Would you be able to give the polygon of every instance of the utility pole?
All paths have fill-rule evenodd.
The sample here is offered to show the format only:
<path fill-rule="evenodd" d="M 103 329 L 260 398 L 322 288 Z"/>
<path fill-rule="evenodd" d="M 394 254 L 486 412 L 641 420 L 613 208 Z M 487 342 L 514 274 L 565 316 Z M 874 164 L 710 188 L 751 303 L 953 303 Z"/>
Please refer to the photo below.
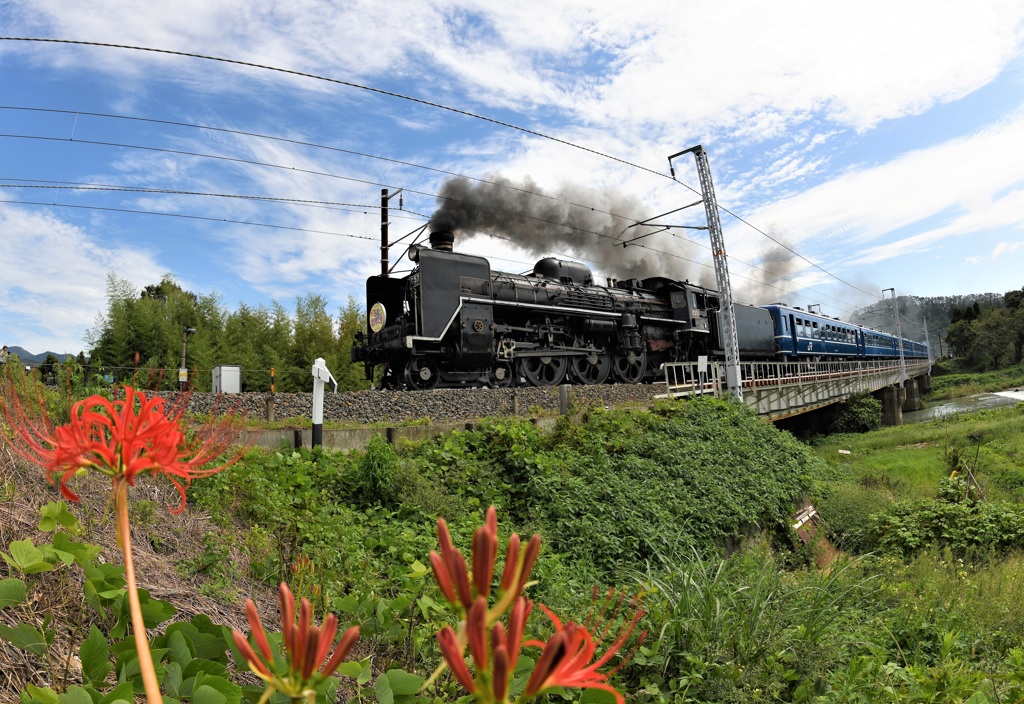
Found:
<path fill-rule="evenodd" d="M 399 209 L 403 207 L 401 194 L 404 189 L 399 189 L 389 195 L 389 190 L 385 188 L 381 190 L 381 222 L 380 226 L 381 236 L 380 256 L 381 270 L 381 276 L 387 277 L 389 268 L 389 201 L 393 196 L 399 195 Z"/>
<path fill-rule="evenodd" d="M 185 391 L 188 381 L 188 370 L 186 364 L 187 338 L 191 334 L 196 332 L 195 328 L 188 327 L 184 327 L 182 341 L 181 360 L 179 370 L 179 391 Z"/>
<path fill-rule="evenodd" d="M 728 392 L 739 401 L 743 399 L 736 318 L 732 295 L 723 236 L 710 169 L 706 152 L 700 144 L 668 157 L 672 178 L 676 179 L 672 159 L 684 154 L 693 153 L 700 181 L 710 239 L 720 303 L 719 320 L 721 324 L 726 366 L 726 382 Z"/>
<path fill-rule="evenodd" d="M 925 341 L 927 345 L 928 349 L 928 356 L 929 368 L 934 364 L 934 360 L 932 350 L 928 333 L 927 318 L 923 317 L 925 337 Z"/>
<path fill-rule="evenodd" d="M 904 387 L 906 379 L 906 371 L 901 326 L 898 308 L 898 302 L 896 293 L 894 288 L 883 289 L 883 298 L 886 291 L 891 292 L 895 314 L 897 340 L 900 364 L 900 385 Z"/>

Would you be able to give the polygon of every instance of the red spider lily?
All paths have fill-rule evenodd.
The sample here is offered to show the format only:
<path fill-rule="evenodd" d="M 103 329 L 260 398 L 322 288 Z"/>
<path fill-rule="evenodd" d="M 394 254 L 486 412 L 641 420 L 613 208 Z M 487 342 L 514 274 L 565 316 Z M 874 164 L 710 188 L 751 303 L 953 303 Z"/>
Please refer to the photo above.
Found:
<path fill-rule="evenodd" d="M 509 617 L 507 629 L 500 621 L 490 628 L 490 639 L 488 635 L 486 599 L 480 594 L 469 609 L 465 625 L 465 635 L 477 677 L 471 675 L 463 656 L 464 647 L 451 627 L 446 627 L 436 635 L 442 654 L 459 683 L 482 702 L 506 702 L 511 678 L 518 660 L 527 619 L 534 603 L 521 596 L 517 599 Z"/>
<path fill-rule="evenodd" d="M 279 589 L 283 644 L 285 649 L 286 671 L 278 672 L 268 638 L 252 600 L 246 599 L 245 610 L 253 638 L 259 651 L 258 655 L 244 635 L 235 629 L 232 633 L 233 640 L 252 671 L 266 681 L 271 690 L 280 692 L 291 698 L 308 697 L 322 681 L 334 673 L 348 655 L 359 636 L 359 626 L 352 626 L 346 631 L 329 657 L 338 625 L 336 617 L 329 613 L 320 628 L 312 624 L 312 607 L 306 598 L 301 599 L 297 624 L 294 597 L 286 584 L 282 582 Z"/>
<path fill-rule="evenodd" d="M 9 386 L 3 406 L 6 418 L 14 433 L 12 448 L 22 457 L 45 468 L 50 482 L 60 473 L 60 494 L 76 503 L 80 497 L 66 485 L 69 479 L 80 472 L 94 469 L 116 481 L 122 480 L 133 487 L 137 474 L 146 471 L 167 477 L 181 495 L 181 505 L 173 513 L 181 513 L 186 503 L 185 488 L 195 479 L 217 473 L 241 458 L 241 451 L 222 464 L 205 470 L 199 468 L 215 460 L 240 439 L 240 423 L 237 415 L 230 413 L 199 428 L 189 440 L 182 425 L 188 395 L 179 396 L 178 401 L 170 405 L 160 396 L 149 396 L 130 387 L 124 387 L 125 399 L 112 401 L 95 394 L 71 406 L 69 423 L 54 428 L 43 407 L 32 408 L 23 403 L 16 392 Z"/>
<path fill-rule="evenodd" d="M 477 596 L 490 597 L 498 546 L 497 521 L 496 509 L 492 506 L 487 511 L 484 525 L 476 530 L 473 537 L 471 558 L 472 574 L 470 574 L 465 558 L 453 545 L 447 525 L 443 517 L 437 520 L 437 531 L 440 553 L 431 551 L 430 560 L 436 580 L 443 595 L 452 605 L 463 611 L 468 610 Z M 510 537 L 506 550 L 505 563 L 498 590 L 498 598 L 487 614 L 488 625 L 493 623 L 505 613 L 525 587 L 540 550 L 541 542 L 539 534 L 535 534 L 528 543 L 525 550 L 520 550 L 520 539 L 516 533 Z"/>
<path fill-rule="evenodd" d="M 622 624 L 613 643 L 598 659 L 592 662 L 598 645 L 603 638 L 608 633 L 622 603 L 621 597 L 605 623 L 605 613 L 614 596 L 611 590 L 600 610 L 592 610 L 586 626 L 570 623 L 564 625 L 547 607 L 540 605 L 556 627 L 556 632 L 546 643 L 539 641 L 529 641 L 525 645 L 543 647 L 542 652 L 523 693 L 524 698 L 529 698 L 555 687 L 593 688 L 605 690 L 615 696 L 618 704 L 623 704 L 624 700 L 621 694 L 607 682 L 608 678 L 620 669 L 628 660 L 628 655 L 611 672 L 603 673 L 597 671 L 609 662 L 627 641 L 644 612 L 638 608 L 639 599 L 635 597 L 631 605 L 635 610 L 633 617 Z M 596 640 L 591 630 L 598 634 Z M 640 635 L 642 641 L 646 633 Z"/>

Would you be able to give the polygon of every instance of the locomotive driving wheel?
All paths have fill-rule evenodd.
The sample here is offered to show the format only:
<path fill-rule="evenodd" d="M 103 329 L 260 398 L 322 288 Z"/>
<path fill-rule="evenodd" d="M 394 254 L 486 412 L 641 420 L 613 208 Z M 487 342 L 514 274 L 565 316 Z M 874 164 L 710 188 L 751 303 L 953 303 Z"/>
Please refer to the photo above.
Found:
<path fill-rule="evenodd" d="M 488 385 L 492 388 L 507 388 L 512 385 L 515 380 L 515 374 L 513 366 L 510 362 L 497 362 L 491 372 L 488 379 Z"/>
<path fill-rule="evenodd" d="M 633 351 L 617 352 L 614 357 L 613 370 L 617 379 L 622 382 L 633 384 L 638 383 L 643 379 L 646 368 L 647 359 L 645 350 L 638 353 Z"/>
<path fill-rule="evenodd" d="M 579 383 L 587 385 L 594 385 L 603 383 L 608 377 L 612 368 L 612 358 L 606 354 L 601 354 L 596 351 L 592 351 L 588 355 L 572 357 L 572 366 L 574 377 Z"/>
<path fill-rule="evenodd" d="M 559 384 L 565 379 L 569 366 L 566 356 L 535 356 L 533 357 L 523 357 L 520 362 L 520 367 L 522 374 L 532 386 L 554 386 Z"/>
<path fill-rule="evenodd" d="M 405 369 L 405 380 L 406 384 L 410 389 L 419 390 L 427 390 L 435 388 L 439 382 L 440 376 L 438 368 L 435 362 L 427 358 L 419 357 L 414 357 L 407 362 Z"/>

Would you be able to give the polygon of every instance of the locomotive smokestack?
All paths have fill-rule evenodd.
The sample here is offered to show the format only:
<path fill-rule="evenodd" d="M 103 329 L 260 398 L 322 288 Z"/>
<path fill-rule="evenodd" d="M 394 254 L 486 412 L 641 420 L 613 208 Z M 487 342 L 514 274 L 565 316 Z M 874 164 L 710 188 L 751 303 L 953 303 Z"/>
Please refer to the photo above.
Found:
<path fill-rule="evenodd" d="M 432 231 L 429 236 L 430 245 L 432 249 L 449 252 L 453 251 L 454 237 L 454 233 L 447 230 Z"/>

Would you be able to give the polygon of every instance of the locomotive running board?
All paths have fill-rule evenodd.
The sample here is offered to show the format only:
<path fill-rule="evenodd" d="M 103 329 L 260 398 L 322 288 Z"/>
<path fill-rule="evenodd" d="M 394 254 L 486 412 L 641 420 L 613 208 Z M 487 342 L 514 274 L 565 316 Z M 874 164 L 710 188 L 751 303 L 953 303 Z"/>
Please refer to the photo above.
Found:
<path fill-rule="evenodd" d="M 621 318 L 622 312 L 598 311 L 541 304 L 501 301 L 500 305 L 504 306 L 549 311 L 555 311 L 562 314 L 568 313 L 588 317 L 598 317 L 616 319 Z M 460 297 L 460 303 L 438 337 L 418 336 L 405 336 L 405 345 L 406 349 L 412 349 L 415 342 L 440 342 L 448 332 L 461 310 L 464 304 L 471 303 L 494 306 L 495 302 L 491 299 L 486 299 L 471 297 Z M 644 322 L 655 322 L 680 326 L 687 325 L 684 321 L 654 317 L 643 317 Z M 710 334 L 710 331 L 700 330 L 691 330 L 690 332 L 697 333 Z"/>

